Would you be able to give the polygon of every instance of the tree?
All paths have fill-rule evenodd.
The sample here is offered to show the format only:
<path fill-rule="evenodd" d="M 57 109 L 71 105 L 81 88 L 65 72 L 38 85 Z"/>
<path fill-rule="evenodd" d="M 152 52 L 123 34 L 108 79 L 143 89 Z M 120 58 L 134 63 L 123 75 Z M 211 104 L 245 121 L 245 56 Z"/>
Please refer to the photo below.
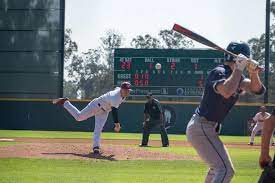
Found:
<path fill-rule="evenodd" d="M 275 98 L 275 78 L 274 67 L 273 67 L 275 60 L 275 22 L 273 22 L 271 27 L 270 28 L 270 72 L 269 77 L 270 75 L 269 82 L 269 95 L 271 100 L 274 100 Z M 252 38 L 248 40 L 248 44 L 250 45 L 251 49 L 252 57 L 253 59 L 258 61 L 261 65 L 264 65 L 265 59 L 265 35 L 264 33 L 258 37 Z M 275 13 L 274 5 L 272 9 L 271 7 L 271 13 L 274 17 Z M 262 79 L 264 75 L 264 74 L 262 72 L 261 77 Z"/>
<path fill-rule="evenodd" d="M 68 69 L 72 59 L 77 53 L 78 49 L 77 43 L 71 39 L 72 30 L 68 28 L 65 30 L 64 39 L 64 57 L 65 67 L 63 87 L 64 87 L 64 91 L 63 95 L 69 98 L 77 98 L 78 87 L 77 87 L 76 83 L 72 82 L 73 81 L 68 81 Z"/>
<path fill-rule="evenodd" d="M 109 68 L 113 70 L 113 52 L 115 48 L 118 48 L 122 46 L 123 40 L 124 39 L 122 35 L 122 34 L 119 33 L 113 30 L 108 30 L 107 32 L 106 30 L 105 36 L 104 36 L 100 38 L 101 44 L 101 49 L 104 56 L 105 61 L 107 61 L 107 64 Z"/>
<path fill-rule="evenodd" d="M 157 38 L 154 37 L 148 34 L 144 35 L 139 35 L 135 38 L 132 39 L 131 44 L 134 48 L 141 48 L 145 49 L 154 48 L 160 48 L 175 49 L 188 48 L 193 47 L 193 42 L 190 40 L 189 40 L 184 36 L 172 30 L 161 30 L 159 33 Z"/>
<path fill-rule="evenodd" d="M 194 46 L 192 41 L 187 39 L 186 37 L 181 34 L 178 33 L 172 30 L 161 30 L 158 35 L 160 36 L 161 40 L 161 41 L 163 45 L 162 47 L 172 49 L 189 48 Z"/>
<path fill-rule="evenodd" d="M 139 35 L 135 38 L 133 38 L 131 42 L 131 46 L 135 47 L 133 48 L 142 49 L 155 48 L 159 48 L 161 47 L 160 42 L 157 38 L 155 38 L 148 34 L 143 35 L 145 36 Z"/>
<path fill-rule="evenodd" d="M 94 49 L 89 49 L 88 51 L 81 54 L 72 54 L 70 63 L 66 68 L 68 72 L 68 76 L 70 77 L 72 81 L 77 87 L 77 91 L 81 91 L 83 95 L 82 98 L 90 98 L 101 95 L 101 94 L 106 92 L 113 88 L 113 50 L 120 47 L 122 45 L 123 39 L 122 35 L 114 31 L 110 30 L 106 32 L 106 35 L 100 38 L 101 42 L 101 47 Z"/>
<path fill-rule="evenodd" d="M 265 34 L 263 34 L 258 38 L 252 38 L 248 40 L 248 44 L 249 44 L 251 48 L 251 52 L 253 59 L 258 61 L 261 64 L 259 65 L 264 65 L 265 59 Z M 274 64 L 273 61 L 275 57 L 275 51 L 274 53 L 275 43 L 275 25 L 271 26 L 270 35 L 270 48 L 271 48 L 270 52 L 270 56 L 271 60 L 270 67 L 271 70 L 269 71 L 273 72 L 274 71 L 273 64 Z"/>
<path fill-rule="evenodd" d="M 74 55 L 74 56 L 70 65 L 68 68 L 69 77 L 73 78 L 72 79 L 72 82 L 76 84 L 79 90 L 84 92 L 84 98 L 90 98 L 97 95 L 101 92 L 101 88 L 99 86 L 100 81 L 101 83 L 101 78 L 104 71 L 104 64 L 102 64 L 100 60 L 101 58 L 101 54 L 100 50 L 92 49 L 91 49 L 87 51 L 89 52 L 82 53 L 81 55 Z"/>
<path fill-rule="evenodd" d="M 72 55 L 76 53 L 78 51 L 78 47 L 76 42 L 72 40 L 71 36 L 72 32 L 72 30 L 68 28 L 65 30 L 64 39 L 64 61 L 67 62 L 68 62 Z"/>
<path fill-rule="evenodd" d="M 100 38 L 101 42 L 101 49 L 103 57 L 103 62 L 104 64 L 107 60 L 107 63 L 106 67 L 103 68 L 101 78 L 100 87 L 102 92 L 105 92 L 113 88 L 113 84 L 114 78 L 113 74 L 114 70 L 114 49 L 119 48 L 123 45 L 124 39 L 124 38 L 121 33 L 117 32 L 113 30 L 108 30 L 107 32 L 106 30 L 105 36 L 104 36 Z"/>
<path fill-rule="evenodd" d="M 65 87 L 64 87 L 66 95 L 74 96 L 73 93 L 79 93 L 80 90 L 82 94 L 82 98 L 91 98 L 95 96 L 98 96 L 108 91 L 113 88 L 113 84 L 114 58 L 114 54 L 113 52 L 115 48 L 120 48 L 123 44 L 124 39 L 121 34 L 113 30 L 108 30 L 103 37 L 99 38 L 101 43 L 99 48 L 94 49 L 90 49 L 86 52 L 82 53 L 78 53 L 77 44 L 71 38 L 72 31 L 70 29 L 66 29 L 65 40 L 65 49 L 66 71 L 68 75 L 69 80 L 64 83 Z M 155 38 L 148 34 L 144 35 L 145 36 L 140 35 L 135 38 L 131 40 L 131 45 L 137 48 L 184 48 L 193 46 L 192 41 L 187 41 L 186 38 L 174 32 L 166 30 L 162 30 L 159 34 L 159 39 Z"/>
<path fill-rule="evenodd" d="M 78 89 L 76 88 L 78 88 L 76 84 L 71 81 L 64 81 L 64 97 L 73 98 L 78 98 L 77 93 L 78 93 Z"/>

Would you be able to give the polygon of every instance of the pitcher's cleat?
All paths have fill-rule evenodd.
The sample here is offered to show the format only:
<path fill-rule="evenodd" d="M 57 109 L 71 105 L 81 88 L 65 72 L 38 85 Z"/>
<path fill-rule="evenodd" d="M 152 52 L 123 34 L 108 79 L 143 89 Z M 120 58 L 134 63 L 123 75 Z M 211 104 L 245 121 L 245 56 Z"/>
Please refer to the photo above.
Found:
<path fill-rule="evenodd" d="M 251 142 L 247 144 L 253 146 L 254 144 L 255 143 Z"/>
<path fill-rule="evenodd" d="M 53 104 L 58 105 L 62 105 L 63 106 L 66 101 L 70 99 L 67 98 L 57 98 L 59 99 L 54 99 L 52 102 Z"/>
<path fill-rule="evenodd" d="M 100 152 L 100 148 L 98 147 L 94 147 L 93 150 L 94 155 L 95 154 L 99 154 Z"/>

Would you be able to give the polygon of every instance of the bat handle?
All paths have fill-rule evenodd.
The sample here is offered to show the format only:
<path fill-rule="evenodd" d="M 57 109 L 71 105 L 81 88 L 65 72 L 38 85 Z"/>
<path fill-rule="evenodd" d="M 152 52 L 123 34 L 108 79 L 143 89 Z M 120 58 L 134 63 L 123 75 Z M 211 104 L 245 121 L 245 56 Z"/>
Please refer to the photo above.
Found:
<path fill-rule="evenodd" d="M 261 71 L 263 71 L 263 68 L 258 65 L 260 64 L 256 61 L 252 59 L 248 59 L 248 62 L 249 66 L 255 70 L 258 69 Z M 237 57 L 239 56 L 235 54 L 226 50 L 226 54 L 227 53 L 231 55 L 236 58 Z"/>
<path fill-rule="evenodd" d="M 275 168 L 275 153 L 273 156 L 272 167 Z"/>
<path fill-rule="evenodd" d="M 248 65 L 249 63 L 251 68 L 252 67 L 254 69 L 260 68 L 258 69 L 262 70 L 262 68 L 260 67 L 258 62 L 252 59 L 249 59 L 248 61 Z M 238 55 L 231 52 L 227 50 L 223 49 L 220 50 L 236 58 L 237 56 L 238 58 Z"/>
<path fill-rule="evenodd" d="M 256 61 L 252 59 L 250 59 L 249 58 L 248 63 L 250 66 L 251 67 L 254 69 L 260 68 L 259 63 Z"/>

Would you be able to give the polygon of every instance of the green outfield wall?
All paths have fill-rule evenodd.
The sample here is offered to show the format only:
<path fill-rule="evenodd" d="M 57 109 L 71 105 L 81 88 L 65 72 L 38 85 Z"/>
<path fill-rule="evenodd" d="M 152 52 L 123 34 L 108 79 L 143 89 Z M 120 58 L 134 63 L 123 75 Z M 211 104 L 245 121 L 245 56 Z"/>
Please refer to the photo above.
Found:
<path fill-rule="evenodd" d="M 46 130 L 69 131 L 91 131 L 94 127 L 94 118 L 91 118 L 85 121 L 77 122 L 68 113 L 63 107 L 53 105 L 50 100 L 32 99 L 0 99 L 0 114 L 1 116 L 0 129 L 38 130 Z M 166 124 L 169 133 L 178 134 L 185 134 L 187 124 L 198 104 L 199 103 L 185 102 L 161 102 L 166 111 Z M 258 109 L 261 104 L 258 103 L 254 104 L 242 104 L 236 105 L 224 121 L 221 133 L 225 135 L 247 135 L 247 123 L 248 119 L 251 119 Z M 142 131 L 142 126 L 144 101 L 127 101 L 120 106 L 119 111 L 119 116 L 122 126 L 122 132 L 138 133 Z M 113 125 L 111 113 L 104 128 L 106 132 L 112 131 Z M 71 102 L 76 105 L 77 108 L 82 109 L 89 101 L 75 101 Z M 270 110 L 273 106 L 269 105 L 268 109 Z"/>

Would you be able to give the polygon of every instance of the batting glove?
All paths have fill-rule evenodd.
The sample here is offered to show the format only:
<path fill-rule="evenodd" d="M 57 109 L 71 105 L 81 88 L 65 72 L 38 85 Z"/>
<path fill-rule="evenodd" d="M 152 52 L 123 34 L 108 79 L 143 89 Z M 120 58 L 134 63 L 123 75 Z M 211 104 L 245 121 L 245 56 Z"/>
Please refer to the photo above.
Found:
<path fill-rule="evenodd" d="M 243 71 L 246 67 L 248 62 L 248 58 L 242 54 L 239 54 L 235 59 L 236 65 L 236 69 L 237 69 L 243 72 Z"/>

